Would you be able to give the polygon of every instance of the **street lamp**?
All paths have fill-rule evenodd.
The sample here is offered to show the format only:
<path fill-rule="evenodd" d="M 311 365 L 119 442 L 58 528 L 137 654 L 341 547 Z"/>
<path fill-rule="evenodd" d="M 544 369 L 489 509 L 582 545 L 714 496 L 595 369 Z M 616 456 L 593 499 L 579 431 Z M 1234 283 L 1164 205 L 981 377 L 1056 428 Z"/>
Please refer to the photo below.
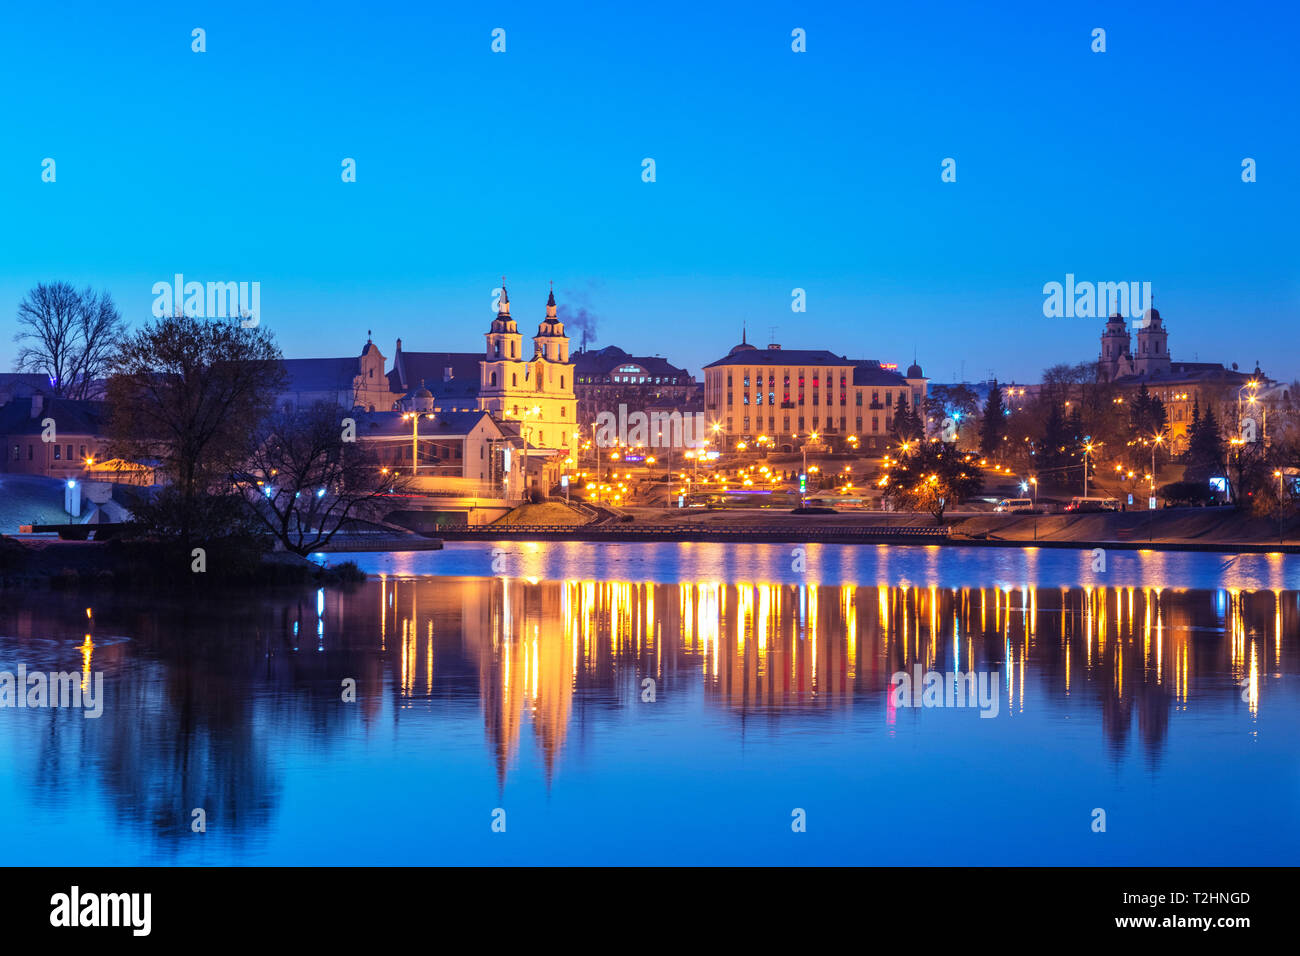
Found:
<path fill-rule="evenodd" d="M 418 466 L 418 422 L 421 416 L 420 412 L 403 413 L 403 419 L 411 419 L 413 426 L 413 441 L 412 450 L 413 454 L 412 471 L 413 476 L 417 476 Z M 427 414 L 424 416 L 432 420 L 435 416 L 432 414 Z"/>
<path fill-rule="evenodd" d="M 1278 504 L 1279 522 L 1279 543 L 1280 545 L 1284 542 L 1283 507 L 1283 497 L 1284 493 L 1283 480 L 1283 470 L 1277 469 L 1274 473 L 1279 482 L 1279 500 Z"/>
<path fill-rule="evenodd" d="M 1151 486 L 1152 496 L 1154 496 L 1156 469 L 1156 449 L 1163 441 L 1163 436 L 1160 432 L 1153 435 L 1153 442 L 1152 447 Z"/>
<path fill-rule="evenodd" d="M 1257 401 L 1257 390 L 1259 386 L 1259 382 L 1253 379 L 1239 387 L 1238 392 L 1238 408 L 1237 431 L 1239 437 L 1241 433 L 1242 415 L 1242 391 L 1246 389 L 1251 389 L 1251 394 L 1247 402 L 1253 406 Z"/>

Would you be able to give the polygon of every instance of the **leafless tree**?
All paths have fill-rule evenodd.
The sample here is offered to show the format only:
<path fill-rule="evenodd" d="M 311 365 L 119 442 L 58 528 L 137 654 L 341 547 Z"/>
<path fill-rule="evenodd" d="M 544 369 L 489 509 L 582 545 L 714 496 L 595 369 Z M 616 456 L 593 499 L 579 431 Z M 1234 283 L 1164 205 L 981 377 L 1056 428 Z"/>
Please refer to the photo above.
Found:
<path fill-rule="evenodd" d="M 96 381 L 104 376 L 113 353 L 125 332 L 126 325 L 108 292 L 96 294 L 88 287 L 79 292 L 65 281 L 35 285 L 19 305 L 17 315 L 19 330 L 13 338 L 20 346 L 16 362 L 16 370 L 48 375 L 56 395 L 73 399 L 85 399 L 92 396 Z"/>
<path fill-rule="evenodd" d="M 331 403 L 318 403 L 308 408 L 274 413 L 266 417 L 262 437 L 243 468 L 234 472 L 233 481 L 244 493 L 264 525 L 290 551 L 305 555 L 320 548 L 355 520 L 378 517 L 379 496 L 405 487 L 405 479 L 389 473 L 368 449 L 367 443 L 350 440 L 344 419 L 349 415 Z"/>
<path fill-rule="evenodd" d="M 188 543 L 195 537 L 219 536 L 227 523 L 226 511 L 212 509 L 231 488 L 230 475 L 245 462 L 262 437 L 261 427 L 283 382 L 282 355 L 265 328 L 245 328 L 237 321 L 170 316 L 155 320 L 120 342 L 113 358 L 107 393 L 112 409 L 109 428 L 110 450 L 116 456 L 135 461 L 154 459 L 170 486 L 160 500 L 167 508 L 156 524 Z"/>

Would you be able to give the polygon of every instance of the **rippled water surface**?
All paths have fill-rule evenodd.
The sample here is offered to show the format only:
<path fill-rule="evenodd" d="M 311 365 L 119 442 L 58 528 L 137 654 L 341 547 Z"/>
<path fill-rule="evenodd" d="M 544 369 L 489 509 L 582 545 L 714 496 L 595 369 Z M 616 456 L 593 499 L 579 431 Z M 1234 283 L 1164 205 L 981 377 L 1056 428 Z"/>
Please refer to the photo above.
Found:
<path fill-rule="evenodd" d="M 870 863 L 1292 864 L 1300 850 L 1300 699 L 1296 677 L 1300 622 L 1300 561 L 1297 557 L 921 547 L 518 543 L 450 543 L 444 552 L 358 555 L 371 580 L 353 590 L 212 597 L 201 590 L 159 598 L 6 593 L 0 600 L 0 671 L 102 673 L 102 717 L 67 708 L 0 708 L 0 861 L 7 863 Z M 914 700 L 892 687 L 896 673 L 919 679 Z M 205 811 L 207 832 L 192 831 L 195 808 Z M 963 701 L 968 673 L 981 694 Z M 343 701 L 345 682 L 355 681 L 356 701 Z"/>

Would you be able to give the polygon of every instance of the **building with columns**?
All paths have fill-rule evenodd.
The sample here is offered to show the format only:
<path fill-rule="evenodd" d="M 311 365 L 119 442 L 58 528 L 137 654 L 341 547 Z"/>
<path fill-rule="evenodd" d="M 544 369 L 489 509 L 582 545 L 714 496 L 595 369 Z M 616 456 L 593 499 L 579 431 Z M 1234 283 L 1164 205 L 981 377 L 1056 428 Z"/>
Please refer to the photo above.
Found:
<path fill-rule="evenodd" d="M 577 406 L 574 388 L 573 366 L 569 354 L 569 340 L 558 317 L 553 291 L 549 295 L 545 315 L 533 340 L 533 355 L 525 360 L 521 334 L 511 313 L 508 295 L 503 283 L 497 314 L 485 336 L 486 342 L 485 358 L 481 363 L 478 397 L 479 408 L 487 411 L 500 420 L 518 422 L 525 441 L 536 448 L 566 452 L 576 448 Z"/>
<path fill-rule="evenodd" d="M 761 350 L 748 342 L 743 340 L 722 358 L 705 367 L 705 417 L 727 444 L 768 436 L 777 448 L 793 450 L 814 431 L 822 442 L 837 444 L 853 436 L 864 451 L 887 449 L 895 412 L 905 407 L 923 408 L 928 381 L 915 363 L 903 375 L 892 366 L 873 360 L 853 360 L 826 350 L 784 350 L 774 343 Z"/>

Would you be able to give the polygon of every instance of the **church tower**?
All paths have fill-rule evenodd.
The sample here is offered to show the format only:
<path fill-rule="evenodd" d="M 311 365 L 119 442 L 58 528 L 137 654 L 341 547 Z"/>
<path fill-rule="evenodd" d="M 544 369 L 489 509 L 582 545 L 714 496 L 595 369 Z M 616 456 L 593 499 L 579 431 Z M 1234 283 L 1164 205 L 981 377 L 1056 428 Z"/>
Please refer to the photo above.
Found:
<path fill-rule="evenodd" d="M 545 317 L 533 338 L 535 350 L 531 360 L 524 360 L 520 353 L 522 338 L 509 312 L 510 307 L 503 280 L 503 287 L 497 316 L 486 336 L 486 356 L 482 364 L 479 407 L 490 412 L 499 419 L 519 423 L 521 435 L 530 446 L 565 450 L 576 447 L 576 404 L 572 365 L 569 359 L 569 340 L 558 317 L 553 291 L 548 300 Z"/>
<path fill-rule="evenodd" d="M 537 421 L 533 443 L 541 447 L 552 447 L 564 450 L 576 446 L 575 437 L 577 407 L 573 378 L 573 368 L 569 360 L 569 339 L 557 314 L 557 308 L 552 288 L 549 294 L 545 315 L 534 338 L 535 353 L 533 359 L 533 385 L 535 392 L 534 411 Z"/>
<path fill-rule="evenodd" d="M 486 334 L 486 358 L 481 364 L 480 407 L 504 419 L 514 410 L 514 418 L 521 414 L 527 392 L 527 381 L 530 365 L 521 356 L 522 337 L 510 312 L 510 303 L 503 279 L 497 314 Z"/>
<path fill-rule="evenodd" d="M 1160 313 L 1153 306 L 1144 313 L 1144 322 L 1137 332 L 1137 352 L 1133 359 L 1134 373 L 1149 376 L 1169 372 L 1171 364 L 1167 344 L 1168 334 L 1163 325 Z"/>
<path fill-rule="evenodd" d="M 1103 373 L 1108 380 L 1112 381 L 1130 372 L 1129 364 L 1131 343 L 1130 336 L 1124 317 L 1117 313 L 1110 316 L 1101 338 L 1101 348 L 1100 361 Z"/>

